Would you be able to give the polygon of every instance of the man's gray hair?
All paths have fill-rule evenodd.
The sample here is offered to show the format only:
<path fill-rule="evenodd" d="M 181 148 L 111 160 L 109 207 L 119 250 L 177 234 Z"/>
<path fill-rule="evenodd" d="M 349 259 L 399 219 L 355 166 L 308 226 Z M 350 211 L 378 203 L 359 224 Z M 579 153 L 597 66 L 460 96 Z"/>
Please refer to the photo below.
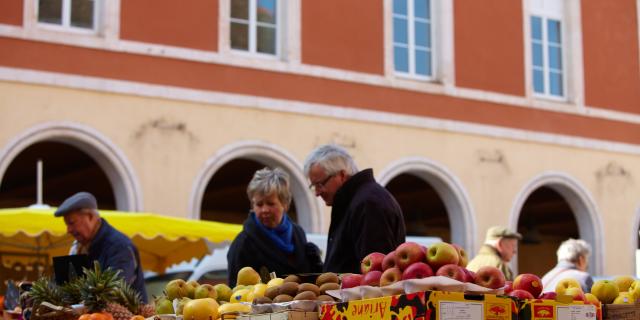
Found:
<path fill-rule="evenodd" d="M 561 243 L 557 251 L 557 255 L 558 261 L 562 261 L 577 262 L 580 256 L 585 256 L 583 257 L 588 258 L 591 253 L 591 248 L 590 244 L 585 241 L 581 239 L 573 239 L 571 238 Z"/>
<path fill-rule="evenodd" d="M 289 175 L 283 170 L 279 168 L 271 169 L 266 167 L 255 172 L 254 175 L 247 188 L 247 193 L 250 203 L 255 195 L 268 196 L 275 193 L 280 201 L 285 207 L 289 208 L 292 198 L 290 188 Z"/>
<path fill-rule="evenodd" d="M 305 161 L 304 168 L 305 175 L 309 178 L 309 173 L 312 166 L 317 165 L 322 168 L 327 175 L 335 174 L 344 169 L 348 176 L 354 176 L 358 171 L 357 167 L 353 159 L 345 149 L 339 146 L 332 144 L 327 144 L 319 147 L 312 151 Z"/>

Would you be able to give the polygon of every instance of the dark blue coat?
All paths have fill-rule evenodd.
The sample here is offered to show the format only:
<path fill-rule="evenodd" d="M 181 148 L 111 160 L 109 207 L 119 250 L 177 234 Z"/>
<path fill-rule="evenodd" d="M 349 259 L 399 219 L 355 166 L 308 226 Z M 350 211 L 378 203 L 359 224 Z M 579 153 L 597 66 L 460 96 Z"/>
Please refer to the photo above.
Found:
<path fill-rule="evenodd" d="M 121 270 L 120 275 L 140 293 L 144 303 L 148 302 L 145 286 L 143 273 L 138 250 L 127 236 L 122 233 L 111 226 L 105 219 L 101 218 L 102 222 L 99 230 L 89 246 L 88 255 L 90 261 L 97 260 L 103 269 L 110 267 L 115 270 Z"/>

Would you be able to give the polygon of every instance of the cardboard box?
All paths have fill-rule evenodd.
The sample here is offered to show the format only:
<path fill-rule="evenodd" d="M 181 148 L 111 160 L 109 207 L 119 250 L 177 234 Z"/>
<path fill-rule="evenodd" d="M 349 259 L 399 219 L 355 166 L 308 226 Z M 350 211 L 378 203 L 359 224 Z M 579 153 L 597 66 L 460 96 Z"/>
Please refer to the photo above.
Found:
<path fill-rule="evenodd" d="M 320 320 L 363 320 L 378 319 L 382 320 L 401 319 L 428 319 L 426 315 L 425 292 L 417 292 L 419 293 L 396 295 L 370 299 L 359 300 L 355 300 L 322 306 L 320 312 Z"/>
<path fill-rule="evenodd" d="M 601 307 L 590 304 L 585 304 L 578 302 L 566 303 L 553 300 L 528 300 L 523 302 L 522 300 L 519 308 L 518 319 L 521 320 L 600 320 L 602 319 Z"/>
<path fill-rule="evenodd" d="M 466 319 L 489 320 L 512 320 L 517 319 L 517 306 L 513 300 L 509 298 L 492 294 L 465 294 L 461 292 L 426 291 L 427 311 L 427 319 Z"/>
<path fill-rule="evenodd" d="M 284 311 L 272 313 L 260 314 L 243 315 L 239 315 L 236 319 L 241 320 L 318 320 L 318 312 L 299 311 L 295 310 L 291 310 L 287 311 Z"/>
<path fill-rule="evenodd" d="M 640 319 L 640 305 L 637 304 L 633 305 L 628 305 L 622 304 L 618 305 L 608 304 L 603 306 L 603 320 L 629 320 L 631 319 L 636 320 Z"/>

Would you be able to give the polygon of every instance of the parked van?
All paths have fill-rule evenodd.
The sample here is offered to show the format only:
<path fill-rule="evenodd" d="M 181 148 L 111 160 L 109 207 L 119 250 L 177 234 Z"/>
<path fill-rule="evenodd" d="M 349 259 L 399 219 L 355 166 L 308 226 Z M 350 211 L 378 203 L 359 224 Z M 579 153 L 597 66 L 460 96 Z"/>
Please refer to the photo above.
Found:
<path fill-rule="evenodd" d="M 223 248 L 215 249 L 212 254 L 206 256 L 199 260 L 193 259 L 189 262 L 185 262 L 169 267 L 163 275 L 150 272 L 145 273 L 145 280 L 148 294 L 158 296 L 161 294 L 166 283 L 174 279 L 194 280 L 201 284 L 204 283 L 214 284 L 227 282 L 227 254 L 229 246 Z M 317 245 L 320 249 L 323 262 L 325 257 L 327 241 L 327 234 L 314 234 L 310 233 L 306 235 L 308 241 Z M 443 241 L 438 237 L 426 237 L 406 236 L 406 242 L 415 242 L 428 247 L 432 244 Z"/>

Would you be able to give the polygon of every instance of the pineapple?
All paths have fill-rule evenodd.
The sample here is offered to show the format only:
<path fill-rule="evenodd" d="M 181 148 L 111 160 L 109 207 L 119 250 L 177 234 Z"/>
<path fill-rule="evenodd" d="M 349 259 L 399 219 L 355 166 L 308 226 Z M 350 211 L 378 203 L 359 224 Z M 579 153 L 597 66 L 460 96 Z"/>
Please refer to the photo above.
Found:
<path fill-rule="evenodd" d="M 35 307 L 39 306 L 42 302 L 48 302 L 52 304 L 60 306 L 63 305 L 63 294 L 61 289 L 51 279 L 46 277 L 42 277 L 35 281 L 32 285 L 29 295 L 33 302 L 33 306 Z"/>
<path fill-rule="evenodd" d="M 131 313 L 135 314 L 139 314 L 139 310 L 141 302 L 141 298 L 139 293 L 129 284 L 125 281 L 121 280 L 119 284 L 119 289 L 117 292 L 116 298 L 114 302 L 126 307 Z"/>
<path fill-rule="evenodd" d="M 65 283 L 60 287 L 62 295 L 63 303 L 66 305 L 71 305 L 80 303 L 82 300 L 80 289 L 84 280 L 85 279 L 79 277 Z"/>
<path fill-rule="evenodd" d="M 107 304 L 115 299 L 118 289 L 118 285 L 120 281 L 119 271 L 115 271 L 110 268 L 102 271 L 98 261 L 94 261 L 94 265 L 93 269 L 84 268 L 85 277 L 81 282 L 79 289 L 80 295 L 85 305 L 91 313 L 103 311 L 107 308 Z"/>
<path fill-rule="evenodd" d="M 146 305 L 142 305 L 139 311 L 139 314 L 146 318 L 150 317 L 156 314 L 155 307 L 153 304 L 144 304 Z"/>
<path fill-rule="evenodd" d="M 108 302 L 105 311 L 111 314 L 113 318 L 113 320 L 128 320 L 132 318 L 134 314 L 126 307 L 118 303 L 112 302 Z"/>

